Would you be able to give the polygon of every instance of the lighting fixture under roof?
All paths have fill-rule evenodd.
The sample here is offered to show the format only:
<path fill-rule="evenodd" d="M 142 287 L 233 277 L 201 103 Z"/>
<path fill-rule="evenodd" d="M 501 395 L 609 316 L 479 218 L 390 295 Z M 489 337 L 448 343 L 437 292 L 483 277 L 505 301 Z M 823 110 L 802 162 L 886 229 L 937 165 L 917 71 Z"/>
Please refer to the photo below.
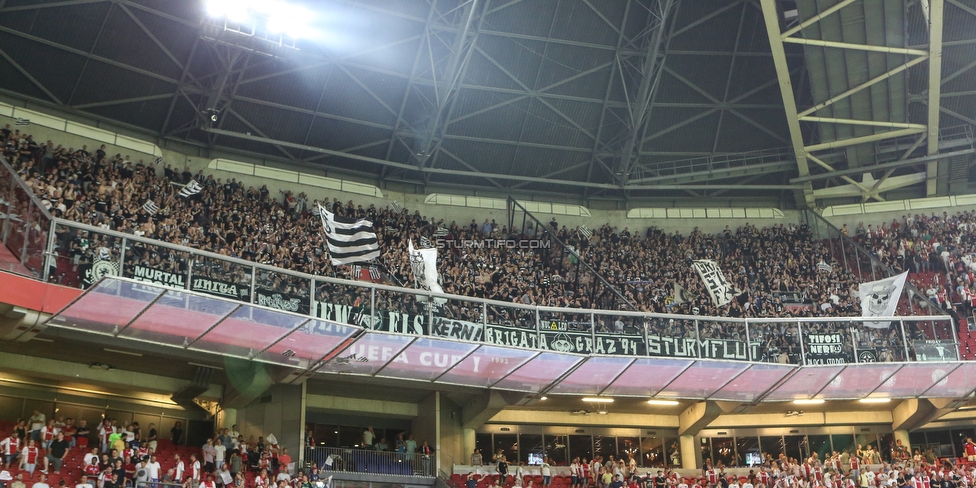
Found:
<path fill-rule="evenodd" d="M 793 404 L 802 405 L 808 405 L 823 404 L 825 401 L 822 399 L 798 399 L 793 401 Z"/>
<path fill-rule="evenodd" d="M 595 403 L 613 403 L 615 399 L 608 397 L 582 397 L 582 401 L 586 402 Z"/>
<path fill-rule="evenodd" d="M 675 406 L 681 402 L 674 400 L 651 399 L 646 402 L 651 405 L 662 406 Z"/>
<path fill-rule="evenodd" d="M 874 397 L 876 398 L 865 398 L 858 400 L 862 403 L 887 403 L 891 401 L 891 400 L 892 399 L 888 398 Z"/>

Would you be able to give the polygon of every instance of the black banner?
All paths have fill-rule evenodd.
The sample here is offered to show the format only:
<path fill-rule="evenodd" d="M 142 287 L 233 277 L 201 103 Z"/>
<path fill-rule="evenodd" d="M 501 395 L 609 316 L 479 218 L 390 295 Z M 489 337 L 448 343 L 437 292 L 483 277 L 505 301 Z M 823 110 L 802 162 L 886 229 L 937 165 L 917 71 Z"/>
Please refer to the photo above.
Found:
<path fill-rule="evenodd" d="M 485 331 L 485 340 L 490 343 L 505 346 L 538 349 L 581 354 L 624 355 L 646 355 L 646 349 L 643 336 L 633 336 L 618 334 L 598 334 L 594 335 L 587 333 L 546 330 L 542 330 L 538 337 L 535 330 L 493 325 L 489 325 Z"/>
<path fill-rule="evenodd" d="M 755 342 L 748 345 L 745 341 L 721 339 L 705 339 L 700 342 L 701 358 L 725 360 L 749 360 L 751 356 L 756 361 L 764 361 L 764 355 L 760 347 L 761 343 Z M 647 355 L 661 357 L 686 357 L 690 358 L 699 357 L 698 342 L 694 337 L 672 337 L 653 335 L 648 335 Z"/>
<path fill-rule="evenodd" d="M 482 341 L 483 329 L 483 324 L 439 317 L 434 317 L 434 324 L 432 330 L 432 335 L 442 337 L 447 337 L 462 340 L 479 342 Z"/>
<path fill-rule="evenodd" d="M 417 315 L 377 310 L 375 315 L 370 318 L 369 307 L 358 305 L 344 305 L 325 302 L 316 302 L 313 313 L 315 317 L 340 323 L 360 326 L 367 329 L 380 331 L 418 335 L 428 335 L 426 315 Z"/>
<path fill-rule="evenodd" d="M 145 266 L 135 265 L 133 268 L 133 273 L 132 278 L 139 281 L 160 285 L 168 286 L 176 288 L 186 289 L 186 278 L 184 274 L 173 273 Z"/>
<path fill-rule="evenodd" d="M 310 311 L 309 304 L 309 298 L 257 289 L 255 291 L 255 304 L 280 310 L 308 315 Z"/>
<path fill-rule="evenodd" d="M 199 292 L 215 296 L 234 299 L 249 302 L 250 300 L 250 286 L 226 282 L 209 278 L 199 277 L 192 277 L 190 291 Z"/>
<path fill-rule="evenodd" d="M 811 365 L 838 364 L 845 364 L 851 361 L 845 350 L 846 337 L 840 333 L 834 333 L 832 334 L 808 334 L 806 337 L 807 341 L 805 354 L 806 364 Z"/>

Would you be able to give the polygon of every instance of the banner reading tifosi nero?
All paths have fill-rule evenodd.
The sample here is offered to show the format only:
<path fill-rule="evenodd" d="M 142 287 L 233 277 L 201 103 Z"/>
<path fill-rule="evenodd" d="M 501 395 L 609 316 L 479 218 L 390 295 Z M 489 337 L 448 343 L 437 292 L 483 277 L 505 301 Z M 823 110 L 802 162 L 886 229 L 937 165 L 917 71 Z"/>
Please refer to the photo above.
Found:
<path fill-rule="evenodd" d="M 826 334 L 807 334 L 806 339 L 806 350 L 805 352 L 806 364 L 810 365 L 831 364 L 844 364 L 850 362 L 851 359 L 845 349 L 846 344 L 850 342 L 849 336 L 839 333 L 830 333 Z"/>

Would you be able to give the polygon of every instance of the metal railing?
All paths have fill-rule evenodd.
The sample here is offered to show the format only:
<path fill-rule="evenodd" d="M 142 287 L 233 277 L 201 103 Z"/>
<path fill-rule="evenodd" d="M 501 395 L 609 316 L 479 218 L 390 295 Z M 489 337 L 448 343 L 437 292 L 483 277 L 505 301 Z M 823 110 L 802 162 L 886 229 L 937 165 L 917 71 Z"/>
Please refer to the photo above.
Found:
<path fill-rule="evenodd" d="M 311 463 L 319 467 L 321 476 L 327 476 L 332 472 L 346 472 L 403 476 L 423 476 L 432 477 L 436 475 L 436 465 L 434 455 L 413 454 L 365 449 L 325 447 L 316 447 L 308 450 L 306 463 Z"/>
<path fill-rule="evenodd" d="M 17 208 L 36 209 L 28 227 L 2 220 L 4 244 L 17 249 L 24 264 L 44 280 L 74 287 L 88 287 L 107 274 L 313 316 L 325 320 L 387 332 L 443 337 L 521 348 L 585 354 L 714 359 L 789 364 L 829 364 L 886 361 L 954 360 L 959 357 L 953 324 L 950 316 L 905 316 L 882 320 L 856 317 L 764 318 L 730 318 L 539 306 L 431 292 L 302 273 L 52 217 L 0 157 L 0 197 Z M 434 296 L 446 299 L 443 305 L 429 306 Z"/>

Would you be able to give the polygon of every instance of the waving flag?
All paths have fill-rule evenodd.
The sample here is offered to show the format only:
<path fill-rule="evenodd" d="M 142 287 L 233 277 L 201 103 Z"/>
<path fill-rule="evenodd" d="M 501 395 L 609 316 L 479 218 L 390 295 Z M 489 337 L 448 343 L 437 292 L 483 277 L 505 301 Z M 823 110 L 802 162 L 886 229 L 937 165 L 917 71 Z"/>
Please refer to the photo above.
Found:
<path fill-rule="evenodd" d="M 192 180 L 187 184 L 180 190 L 179 195 L 187 198 L 200 192 L 203 188 L 199 183 L 194 180 Z"/>
<path fill-rule="evenodd" d="M 151 200 L 147 200 L 142 207 L 144 211 L 151 215 L 155 215 L 159 210 L 159 206 Z"/>
<path fill-rule="evenodd" d="M 380 250 L 377 237 L 371 221 L 364 219 L 354 219 L 337 216 L 319 205 L 319 212 L 327 238 L 330 257 L 333 265 L 338 265 L 369 261 L 380 257 Z"/>
<path fill-rule="evenodd" d="M 436 266 L 437 262 L 437 248 L 419 249 L 414 249 L 412 240 L 408 240 L 408 252 L 410 263 L 414 276 L 414 280 L 417 288 L 438 293 L 444 293 L 440 284 Z M 440 298 L 433 298 L 434 303 L 439 304 L 446 303 L 446 299 Z M 426 297 L 417 297 L 420 302 Z"/>

